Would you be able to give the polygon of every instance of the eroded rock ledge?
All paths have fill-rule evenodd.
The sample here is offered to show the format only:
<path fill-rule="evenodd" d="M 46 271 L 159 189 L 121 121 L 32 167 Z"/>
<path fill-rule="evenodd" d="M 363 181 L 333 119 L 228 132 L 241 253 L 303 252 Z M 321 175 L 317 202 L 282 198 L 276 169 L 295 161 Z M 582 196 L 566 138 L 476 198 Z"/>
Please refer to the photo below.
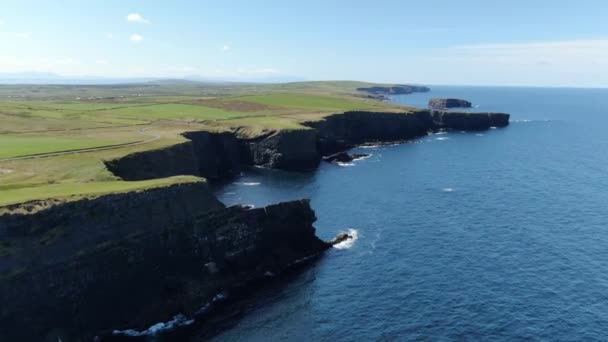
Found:
<path fill-rule="evenodd" d="M 23 340 L 88 340 L 98 334 L 118 329 L 144 330 L 158 321 L 169 321 L 176 315 L 192 316 L 206 303 L 211 302 L 216 295 L 257 280 L 268 274 L 279 274 L 296 261 L 316 255 L 331 246 L 316 237 L 313 222 L 317 219 L 307 200 L 284 203 L 258 209 L 247 209 L 239 206 L 226 208 L 214 197 L 203 181 L 138 192 L 103 196 L 98 198 L 54 205 L 33 214 L 7 214 L 0 216 L 0 241 L 4 246 L 0 261 L 0 340 L 14 341 Z"/>

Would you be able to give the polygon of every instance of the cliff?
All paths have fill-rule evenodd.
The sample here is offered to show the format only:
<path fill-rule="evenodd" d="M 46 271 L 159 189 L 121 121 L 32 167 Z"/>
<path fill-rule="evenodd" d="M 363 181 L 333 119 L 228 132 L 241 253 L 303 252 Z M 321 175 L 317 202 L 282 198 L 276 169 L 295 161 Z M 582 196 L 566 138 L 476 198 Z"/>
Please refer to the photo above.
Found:
<path fill-rule="evenodd" d="M 274 131 L 255 138 L 243 138 L 234 133 L 189 132 L 182 134 L 191 141 L 160 149 L 135 153 L 115 160 L 106 161 L 106 167 L 116 175 L 126 180 L 141 180 L 180 175 L 192 175 L 201 176 L 213 181 L 231 178 L 239 174 L 243 166 L 256 166 L 295 171 L 313 170 L 318 166 L 322 157 L 349 149 L 362 143 L 402 141 L 426 135 L 430 131 L 441 129 L 476 130 L 485 130 L 491 127 L 503 127 L 509 124 L 509 115 L 498 113 L 474 113 L 420 110 L 413 113 L 353 111 L 330 115 L 321 120 L 302 123 L 310 129 Z"/>
<path fill-rule="evenodd" d="M 509 114 L 499 113 L 473 113 L 463 112 L 441 111 L 433 111 L 432 113 L 433 121 L 437 127 L 461 130 L 486 130 L 492 127 L 504 127 L 508 125 L 510 116 Z"/>
<path fill-rule="evenodd" d="M 371 94 L 378 95 L 393 95 L 410 94 L 416 92 L 427 92 L 431 90 L 427 87 L 423 86 L 405 85 L 396 85 L 392 86 L 379 86 L 365 87 L 357 88 L 358 91 L 366 92 Z"/>
<path fill-rule="evenodd" d="M 134 153 L 121 158 L 105 161 L 106 166 L 111 172 L 125 180 L 142 180 L 167 177 L 178 175 L 190 175 L 201 176 L 212 181 L 231 178 L 241 173 L 241 150 L 240 143 L 232 132 L 213 133 L 215 132 L 197 131 L 199 132 L 187 132 L 182 135 L 190 140 L 189 141 L 164 148 Z"/>
<path fill-rule="evenodd" d="M 242 145 L 245 151 L 240 155 L 245 155 L 244 164 L 253 165 L 286 170 L 311 170 L 316 168 L 320 164 L 321 156 L 317 148 L 317 131 L 304 129 L 302 130 L 289 130 L 277 132 L 259 139 L 245 140 Z"/>
<path fill-rule="evenodd" d="M 354 111 L 329 116 L 320 121 L 303 123 L 305 125 L 314 128 L 318 136 L 318 149 L 320 154 L 326 155 L 345 150 L 366 142 L 377 141 L 395 141 L 409 139 L 424 135 L 433 127 L 432 119 L 428 111 L 422 111 L 411 114 Z"/>
<path fill-rule="evenodd" d="M 315 216 L 307 201 L 297 201 L 251 210 L 240 207 L 224 208 L 209 191 L 205 183 L 201 182 L 132 193 L 118 194 L 53 205 L 33 213 L 8 213 L 0 216 L 0 240 L 3 247 L 0 256 L 0 321 L 0 340 L 63 340 L 90 339 L 100 333 L 107 333 L 115 329 L 134 329 L 141 332 L 158 321 L 170 321 L 178 313 L 192 318 L 198 310 L 220 293 L 248 284 L 269 274 L 278 274 L 297 261 L 321 252 L 330 246 L 315 237 Z"/>

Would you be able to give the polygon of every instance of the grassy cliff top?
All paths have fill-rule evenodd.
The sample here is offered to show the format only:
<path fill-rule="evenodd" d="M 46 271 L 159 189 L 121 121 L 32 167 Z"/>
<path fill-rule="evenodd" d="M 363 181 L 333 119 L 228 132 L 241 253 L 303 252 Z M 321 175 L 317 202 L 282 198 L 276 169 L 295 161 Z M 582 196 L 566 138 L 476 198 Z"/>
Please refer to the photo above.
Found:
<path fill-rule="evenodd" d="M 273 130 L 307 129 L 300 124 L 305 121 L 320 120 L 327 115 L 356 110 L 373 111 L 410 112 L 412 108 L 394 105 L 371 98 L 356 88 L 375 86 L 391 86 L 349 81 L 330 82 L 302 82 L 283 84 L 207 84 L 192 82 L 153 82 L 144 84 L 87 86 L 73 85 L 0 85 L 0 206 L 36 199 L 128 190 L 157 185 L 168 181 L 126 182 L 119 180 L 105 168 L 103 161 L 136 152 L 161 148 L 185 141 L 180 133 L 198 130 L 221 131 L 237 131 L 251 137 Z"/>

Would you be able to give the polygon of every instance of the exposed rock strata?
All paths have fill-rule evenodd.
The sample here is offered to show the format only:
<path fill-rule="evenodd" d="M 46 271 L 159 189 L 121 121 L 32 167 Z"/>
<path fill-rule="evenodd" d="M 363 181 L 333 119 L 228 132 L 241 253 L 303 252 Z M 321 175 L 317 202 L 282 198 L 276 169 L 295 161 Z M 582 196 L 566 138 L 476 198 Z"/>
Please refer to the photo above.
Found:
<path fill-rule="evenodd" d="M 281 131 L 260 139 L 244 142 L 243 146 L 247 153 L 241 154 L 249 157 L 245 162 L 249 164 L 271 168 L 290 170 L 311 170 L 316 168 L 320 164 L 321 156 L 317 148 L 317 131 L 310 129 L 302 130 L 289 130 Z"/>
<path fill-rule="evenodd" d="M 211 301 L 216 294 L 261 278 L 269 272 L 277 275 L 296 261 L 319 253 L 331 246 L 315 237 L 315 216 L 307 201 L 297 201 L 251 210 L 240 207 L 224 208 L 208 190 L 205 183 L 195 183 L 133 193 L 114 195 L 56 205 L 33 214 L 6 214 L 0 217 L 0 238 L 6 251 L 0 258 L 0 339 L 9 341 L 50 339 L 75 340 L 79 338 L 89 339 L 98 333 L 114 329 L 133 329 L 142 330 L 159 321 L 169 321 L 177 314 L 192 315 L 203 305 Z"/>

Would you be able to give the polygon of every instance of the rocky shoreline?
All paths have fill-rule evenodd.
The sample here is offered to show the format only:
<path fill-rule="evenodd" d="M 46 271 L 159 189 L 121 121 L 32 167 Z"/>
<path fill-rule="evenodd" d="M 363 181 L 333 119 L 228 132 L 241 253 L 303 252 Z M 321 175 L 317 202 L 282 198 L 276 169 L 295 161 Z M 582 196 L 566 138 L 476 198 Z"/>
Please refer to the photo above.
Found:
<path fill-rule="evenodd" d="M 284 272 L 297 262 L 315 257 L 349 236 L 341 235 L 332 242 L 321 241 L 315 234 L 315 215 L 307 200 L 288 202 L 257 209 L 236 206 L 227 208 L 214 197 L 205 181 L 54 204 L 33 212 L 10 210 L 0 214 L 0 299 L 2 303 L 0 340 L 70 340 L 90 339 L 96 336 L 113 336 L 112 331 L 145 332 L 157 322 L 187 322 L 198 314 L 205 303 L 214 303 L 218 295 Z M 422 110 L 414 113 L 381 113 L 360 111 L 331 115 L 320 121 L 305 123 L 306 129 L 270 132 L 256 138 L 242 137 L 236 132 L 191 132 L 184 135 L 189 141 L 162 149 L 137 153 L 105 162 L 108 169 L 124 180 L 139 180 L 181 175 L 201 176 L 213 182 L 236 176 L 246 167 L 253 166 L 300 171 L 315 169 L 324 157 L 345 151 L 360 144 L 413 139 L 439 129 L 480 130 L 509 125 L 509 115 L 497 113 L 465 113 Z"/>

